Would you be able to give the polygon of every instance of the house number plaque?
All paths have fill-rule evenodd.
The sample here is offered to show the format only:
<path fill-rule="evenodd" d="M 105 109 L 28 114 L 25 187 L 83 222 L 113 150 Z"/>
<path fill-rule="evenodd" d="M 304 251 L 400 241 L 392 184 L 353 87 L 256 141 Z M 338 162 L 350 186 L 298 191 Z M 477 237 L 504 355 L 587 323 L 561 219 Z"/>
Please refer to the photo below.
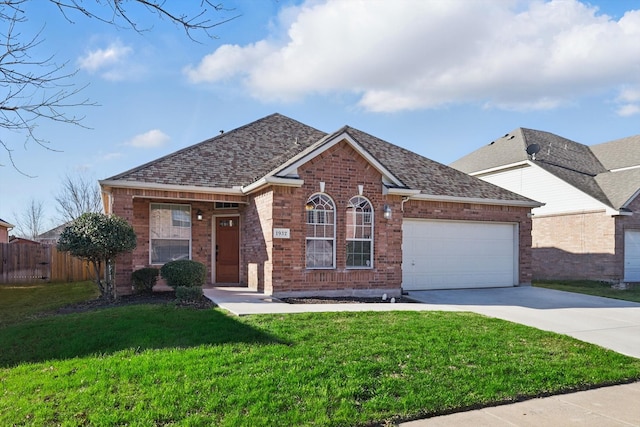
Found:
<path fill-rule="evenodd" d="M 274 228 L 273 231 L 273 238 L 284 239 L 289 239 L 290 237 L 290 229 L 286 228 Z"/>

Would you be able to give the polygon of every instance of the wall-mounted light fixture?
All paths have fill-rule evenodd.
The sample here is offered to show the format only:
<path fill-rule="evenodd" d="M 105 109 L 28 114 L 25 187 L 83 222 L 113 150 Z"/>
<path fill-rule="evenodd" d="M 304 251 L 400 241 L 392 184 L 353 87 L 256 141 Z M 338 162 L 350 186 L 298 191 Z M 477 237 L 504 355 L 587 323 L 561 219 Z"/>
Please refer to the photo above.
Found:
<path fill-rule="evenodd" d="M 307 211 L 311 211 L 314 210 L 314 205 L 310 200 L 305 206 L 305 210 Z"/>
<path fill-rule="evenodd" d="M 385 204 L 383 210 L 383 217 L 387 220 L 391 219 L 392 217 L 392 212 L 391 207 Z"/>
<path fill-rule="evenodd" d="M 199 209 L 198 209 L 196 214 L 196 218 L 198 221 L 202 221 L 203 219 L 203 212 Z"/>

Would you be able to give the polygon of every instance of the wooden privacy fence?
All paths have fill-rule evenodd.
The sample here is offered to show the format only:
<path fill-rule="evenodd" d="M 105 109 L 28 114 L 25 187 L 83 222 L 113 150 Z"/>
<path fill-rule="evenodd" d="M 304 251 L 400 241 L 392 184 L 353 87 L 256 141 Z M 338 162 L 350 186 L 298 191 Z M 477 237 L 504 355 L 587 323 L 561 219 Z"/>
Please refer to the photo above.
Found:
<path fill-rule="evenodd" d="M 93 278 L 89 263 L 74 257 L 68 253 L 58 251 L 55 246 L 40 244 L 36 245 L 28 244 L 6 244 L 0 244 L 0 284 L 17 283 L 50 282 L 67 282 L 89 280 Z"/>

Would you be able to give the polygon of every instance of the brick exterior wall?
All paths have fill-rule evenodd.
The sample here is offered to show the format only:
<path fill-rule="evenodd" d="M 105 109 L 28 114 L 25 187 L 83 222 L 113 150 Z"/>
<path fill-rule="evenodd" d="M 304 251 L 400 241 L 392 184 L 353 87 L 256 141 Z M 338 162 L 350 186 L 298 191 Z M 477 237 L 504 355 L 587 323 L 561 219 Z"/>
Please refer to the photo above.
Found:
<path fill-rule="evenodd" d="M 569 280 L 587 279 L 592 280 L 617 281 L 621 278 L 621 250 L 615 246 L 624 242 L 616 243 L 616 228 L 619 228 L 619 220 L 603 211 L 539 217 L 535 216 L 533 220 L 532 240 L 533 254 L 533 268 L 535 280 L 548 280 L 552 279 Z"/>
<path fill-rule="evenodd" d="M 410 200 L 404 206 L 403 216 L 407 218 L 430 219 L 465 221 L 483 221 L 509 223 L 517 223 L 519 232 L 519 283 L 523 285 L 530 284 L 532 280 L 532 259 L 531 244 L 532 222 L 529 216 L 530 208 L 479 204 L 422 201 Z"/>
<path fill-rule="evenodd" d="M 111 206 L 112 213 L 126 219 L 133 227 L 137 237 L 137 246 L 132 253 L 123 254 L 118 257 L 116 263 L 116 290 L 119 295 L 127 295 L 132 293 L 132 285 L 131 276 L 132 272 L 138 269 L 152 266 L 156 267 L 160 266 L 150 264 L 149 251 L 150 247 L 149 236 L 149 216 L 151 203 L 163 203 L 182 204 L 191 206 L 192 234 L 192 259 L 203 263 L 207 267 L 208 275 L 206 279 L 210 280 L 212 271 L 212 215 L 217 214 L 236 214 L 244 210 L 242 203 L 239 210 L 230 210 L 218 211 L 214 210 L 214 201 L 238 203 L 244 202 L 245 198 L 241 196 L 203 194 L 186 192 L 113 188 L 111 192 L 112 201 Z M 203 221 L 198 221 L 195 215 L 199 209 L 203 212 Z M 240 276 L 246 275 L 241 261 L 240 268 Z"/>
<path fill-rule="evenodd" d="M 272 272 L 272 291 L 275 296 L 308 295 L 380 295 L 386 293 L 399 296 L 401 283 L 401 215 L 396 215 L 389 221 L 383 218 L 382 211 L 384 204 L 389 204 L 396 214 L 400 212 L 400 196 L 382 196 L 381 174 L 347 143 L 342 141 L 298 168 L 298 173 L 305 183 L 301 188 L 273 187 L 273 228 L 290 228 L 291 239 L 272 239 L 272 262 L 275 267 Z M 332 198 L 336 206 L 336 268 L 328 270 L 306 269 L 306 227 L 305 206 L 309 197 L 320 191 L 319 182 L 325 182 L 325 193 Z M 374 212 L 374 255 L 372 269 L 346 269 L 346 237 L 345 214 L 349 200 L 358 194 L 358 185 L 363 185 L 363 195 L 371 202 Z"/>
<path fill-rule="evenodd" d="M 9 241 L 8 232 L 8 228 L 0 226 L 0 243 L 8 243 Z"/>
<path fill-rule="evenodd" d="M 269 189 L 252 196 L 246 210 L 245 219 L 241 224 L 242 228 L 241 249 L 241 263 L 246 264 L 247 278 L 241 276 L 241 280 L 248 284 L 248 288 L 269 294 L 272 293 L 272 236 L 273 222 L 272 217 L 273 191 Z"/>
<path fill-rule="evenodd" d="M 132 253 L 120 256 L 117 265 L 117 290 L 120 295 L 131 293 L 131 272 L 149 265 L 149 224 L 150 202 L 190 204 L 192 216 L 192 258 L 205 264 L 211 277 L 213 271 L 212 258 L 212 216 L 217 215 L 240 214 L 240 284 L 267 294 L 279 296 L 330 295 L 378 296 L 386 293 L 390 296 L 397 296 L 401 293 L 402 273 L 402 217 L 432 219 L 518 223 L 520 248 L 519 271 L 520 283 L 531 283 L 531 220 L 528 216 L 530 208 L 443 202 L 410 201 L 403 204 L 401 196 L 383 195 L 381 174 L 347 143 L 342 141 L 299 167 L 298 172 L 304 183 L 302 187 L 271 186 L 247 196 L 219 195 L 153 190 L 112 188 L 112 211 L 132 224 L 138 238 L 138 246 Z M 306 204 L 309 197 L 320 191 L 319 182 L 325 182 L 324 193 L 332 198 L 336 207 L 336 265 L 333 270 L 306 269 Z M 350 199 L 359 193 L 358 185 L 363 185 L 363 195 L 371 202 L 374 214 L 374 240 L 373 269 L 346 269 L 346 208 Z M 215 211 L 214 201 L 240 202 L 240 208 L 236 210 Z M 290 229 L 290 239 L 272 238 L 273 228 Z M 393 211 L 392 219 L 386 220 L 383 216 L 383 205 L 389 205 Z M 203 212 L 204 219 L 198 222 L 194 216 L 199 209 Z"/>

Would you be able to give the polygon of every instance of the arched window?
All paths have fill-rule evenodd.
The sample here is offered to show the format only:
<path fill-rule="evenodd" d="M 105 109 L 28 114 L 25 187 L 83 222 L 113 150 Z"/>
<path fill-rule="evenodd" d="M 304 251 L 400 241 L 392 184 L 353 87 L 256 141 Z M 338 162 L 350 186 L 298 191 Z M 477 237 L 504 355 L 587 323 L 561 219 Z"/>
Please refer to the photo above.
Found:
<path fill-rule="evenodd" d="M 374 214 L 371 203 L 365 198 L 361 196 L 355 196 L 350 199 L 346 212 L 346 268 L 373 268 L 373 216 Z"/>
<path fill-rule="evenodd" d="M 336 220 L 335 211 L 335 204 L 331 198 L 327 195 L 322 193 L 318 193 L 311 196 L 308 200 L 305 208 L 306 212 L 306 267 L 312 269 L 322 269 L 335 268 L 335 224 Z"/>

